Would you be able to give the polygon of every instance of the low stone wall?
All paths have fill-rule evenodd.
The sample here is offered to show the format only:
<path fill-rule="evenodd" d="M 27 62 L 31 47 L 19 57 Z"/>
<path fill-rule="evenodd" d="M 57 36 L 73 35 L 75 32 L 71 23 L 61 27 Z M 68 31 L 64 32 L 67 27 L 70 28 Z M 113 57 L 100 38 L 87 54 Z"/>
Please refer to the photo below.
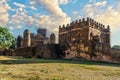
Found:
<path fill-rule="evenodd" d="M 15 49 L 15 52 L 16 56 L 31 57 L 32 57 L 36 54 L 33 52 L 34 47 L 24 47 L 26 48 L 21 48 Z"/>
<path fill-rule="evenodd" d="M 112 48 L 111 51 L 111 56 L 114 58 L 120 58 L 120 49 L 116 49 Z"/>
<path fill-rule="evenodd" d="M 5 50 L 0 50 L 0 55 L 4 55 L 11 56 L 15 56 L 16 55 L 14 51 L 14 49 L 3 49 Z"/>
<path fill-rule="evenodd" d="M 56 44 L 43 44 L 36 46 L 32 47 L 28 47 L 15 49 L 15 54 L 18 56 L 28 57 L 32 57 L 45 58 L 59 58 L 61 54 L 59 50 L 61 49 L 59 48 L 60 46 Z"/>
<path fill-rule="evenodd" d="M 0 55 L 3 55 L 4 51 L 3 49 L 0 49 Z"/>

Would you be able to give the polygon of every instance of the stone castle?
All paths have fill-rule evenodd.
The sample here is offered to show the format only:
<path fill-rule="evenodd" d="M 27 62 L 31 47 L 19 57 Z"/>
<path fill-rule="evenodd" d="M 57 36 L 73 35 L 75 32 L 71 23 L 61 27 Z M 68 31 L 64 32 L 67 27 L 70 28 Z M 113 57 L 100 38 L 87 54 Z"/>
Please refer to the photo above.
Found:
<path fill-rule="evenodd" d="M 88 18 L 85 19 L 85 18 L 74 21 L 71 23 L 66 25 L 60 26 L 59 25 L 58 40 L 59 40 L 57 45 L 55 42 L 56 42 L 56 38 L 54 33 L 53 32 L 50 36 L 50 38 L 46 37 L 46 29 L 42 29 L 38 28 L 36 36 L 34 33 L 30 33 L 30 31 L 26 29 L 23 33 L 23 37 L 19 36 L 18 35 L 17 42 L 17 49 L 14 50 L 15 55 L 19 56 L 30 57 L 34 57 L 51 58 L 61 58 L 78 59 L 83 58 L 89 60 L 91 59 L 103 61 L 107 61 L 109 60 L 114 61 L 114 60 L 119 62 L 120 60 L 120 50 L 113 49 L 111 48 L 110 39 L 111 32 L 110 31 L 110 25 L 106 26 L 100 23 L 99 23 L 88 17 Z"/>
<path fill-rule="evenodd" d="M 56 40 L 55 39 L 55 34 L 53 33 L 51 33 L 50 38 L 46 37 L 46 29 L 42 29 L 40 27 L 37 31 L 37 32 L 36 36 L 34 33 L 30 33 L 30 31 L 26 29 L 23 34 L 23 37 L 19 35 L 17 38 L 17 48 L 21 48 L 25 47 L 36 46 L 40 44 L 55 44 Z"/>
<path fill-rule="evenodd" d="M 59 26 L 59 44 L 62 45 L 66 46 L 69 51 L 64 55 L 68 56 L 71 55 L 71 57 L 75 57 L 76 56 L 79 57 L 78 53 L 85 53 L 91 55 L 99 53 L 106 54 L 110 54 L 110 29 L 109 24 L 106 28 L 105 25 L 99 23 L 90 18 L 85 19 L 84 17 L 81 21 L 81 18 L 80 20 L 76 20 L 76 21 L 69 24 L 68 23 L 66 27 L 64 24 L 61 28 L 61 26 Z M 75 52 L 71 53 L 72 52 L 71 48 L 77 50 L 76 55 L 75 54 Z M 70 54 L 74 54 L 74 56 L 72 55 Z"/>

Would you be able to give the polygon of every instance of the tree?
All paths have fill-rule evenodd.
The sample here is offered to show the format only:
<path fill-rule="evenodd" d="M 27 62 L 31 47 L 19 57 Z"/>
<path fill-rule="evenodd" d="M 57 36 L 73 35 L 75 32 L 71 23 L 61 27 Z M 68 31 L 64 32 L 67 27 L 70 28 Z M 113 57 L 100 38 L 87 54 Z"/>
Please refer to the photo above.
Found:
<path fill-rule="evenodd" d="M 12 47 L 13 40 L 14 42 L 14 37 L 10 34 L 6 28 L 4 28 L 0 27 L 0 49 L 8 49 L 11 45 Z"/>
<path fill-rule="evenodd" d="M 16 47 L 16 42 L 17 44 L 16 39 L 16 38 L 12 41 L 12 45 L 8 48 L 13 49 L 17 48 Z"/>

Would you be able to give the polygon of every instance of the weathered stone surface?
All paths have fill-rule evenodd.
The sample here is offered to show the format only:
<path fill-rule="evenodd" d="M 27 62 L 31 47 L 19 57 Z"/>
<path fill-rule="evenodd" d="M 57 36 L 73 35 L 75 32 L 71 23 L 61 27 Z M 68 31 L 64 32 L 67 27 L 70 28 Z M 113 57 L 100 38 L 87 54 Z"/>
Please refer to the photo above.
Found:
<path fill-rule="evenodd" d="M 59 44 L 55 44 L 55 34 L 52 33 L 50 36 L 50 40 L 47 38 L 45 38 L 46 34 L 46 30 L 44 30 L 38 29 L 38 34 L 36 35 L 33 34 L 35 33 L 31 33 L 27 30 L 24 31 L 24 37 L 18 36 L 17 41 L 17 46 L 18 48 L 13 51 L 9 50 L 1 51 L 0 54 L 10 55 L 14 55 L 26 57 L 30 57 L 47 58 L 58 58 L 75 59 L 84 59 L 89 60 L 104 61 L 115 62 L 119 62 L 120 64 L 120 50 L 116 49 L 111 49 L 110 40 L 110 27 L 108 26 L 107 25 L 106 29 L 104 25 L 97 22 L 90 18 L 87 18 L 87 20 L 83 19 L 78 21 L 77 19 L 74 23 L 74 21 L 66 26 L 66 28 L 64 24 L 63 27 L 59 26 Z M 48 42 L 50 43 L 47 43 Z"/>
<path fill-rule="evenodd" d="M 60 53 L 63 53 L 58 50 L 60 50 L 60 46 L 56 44 L 43 44 L 36 46 L 32 47 L 28 47 L 20 48 L 15 49 L 15 52 L 17 56 L 29 57 L 33 57 L 44 58 L 61 58 L 59 57 L 63 54 Z"/>
<path fill-rule="evenodd" d="M 69 27 L 68 24 L 65 28 L 65 24 L 63 27 L 59 27 L 59 44 L 62 45 L 66 46 L 66 48 L 67 48 L 65 53 L 66 57 L 66 58 L 70 58 L 71 56 L 71 58 L 76 57 L 77 52 L 78 53 L 82 54 L 81 53 L 89 54 L 91 56 L 89 57 L 96 56 L 98 53 L 106 55 L 109 54 L 110 54 L 110 28 L 104 28 L 106 27 L 102 24 L 98 23 L 92 19 L 88 17 L 86 21 L 84 17 L 82 20 L 82 21 L 77 22 L 79 21 L 73 22 L 71 23 Z M 75 49 L 73 52 L 72 47 L 76 48 Z M 80 57 L 78 54 L 77 57 Z"/>
<path fill-rule="evenodd" d="M 55 34 L 53 32 L 50 36 L 50 38 L 46 37 L 46 29 L 41 29 L 40 27 L 37 31 L 37 32 L 36 36 L 34 33 L 30 33 L 30 31 L 26 29 L 23 34 L 23 37 L 19 36 L 17 38 L 17 48 L 21 48 L 33 46 L 36 46 L 40 44 L 55 44 L 56 42 Z"/>

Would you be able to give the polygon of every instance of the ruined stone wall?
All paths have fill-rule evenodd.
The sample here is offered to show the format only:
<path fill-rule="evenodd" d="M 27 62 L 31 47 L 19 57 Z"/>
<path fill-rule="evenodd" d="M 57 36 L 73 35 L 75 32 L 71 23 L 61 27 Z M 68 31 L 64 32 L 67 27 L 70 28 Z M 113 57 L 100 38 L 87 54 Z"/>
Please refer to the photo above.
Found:
<path fill-rule="evenodd" d="M 15 54 L 18 56 L 28 57 L 32 57 L 45 58 L 59 58 L 61 53 L 59 50 L 60 50 L 59 45 L 55 44 L 40 44 L 40 45 L 33 47 L 27 47 L 15 49 Z"/>
<path fill-rule="evenodd" d="M 33 57 L 35 55 L 34 51 L 34 47 L 26 47 L 22 48 L 19 48 L 15 49 L 15 52 L 16 56 L 31 57 Z"/>

